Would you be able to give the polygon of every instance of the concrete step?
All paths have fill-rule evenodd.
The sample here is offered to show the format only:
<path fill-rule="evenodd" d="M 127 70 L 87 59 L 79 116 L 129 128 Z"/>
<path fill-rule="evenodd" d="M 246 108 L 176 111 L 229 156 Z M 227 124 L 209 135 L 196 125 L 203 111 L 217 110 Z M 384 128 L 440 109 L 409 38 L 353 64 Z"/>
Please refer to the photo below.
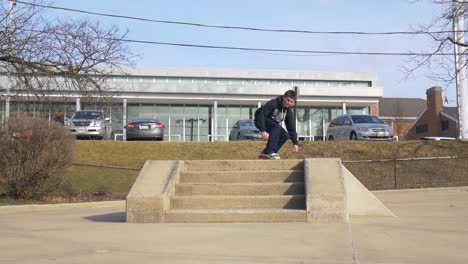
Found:
<path fill-rule="evenodd" d="M 300 170 L 278 170 L 274 171 L 230 171 L 190 172 L 185 172 L 181 173 L 180 179 L 180 183 L 216 183 L 257 182 L 304 182 L 304 171 Z"/>
<path fill-rule="evenodd" d="M 296 195 L 262 196 L 258 195 L 252 196 L 223 196 L 219 195 L 207 196 L 195 195 L 193 196 L 176 196 L 171 199 L 170 205 L 171 209 L 255 209 L 261 208 L 262 209 L 272 208 L 281 209 L 296 209 L 305 210 L 305 195 Z"/>
<path fill-rule="evenodd" d="M 204 223 L 217 222 L 215 223 L 228 222 L 306 222 L 307 220 L 305 210 L 295 210 L 273 209 L 236 210 L 195 210 L 175 209 L 171 209 L 166 212 L 166 222 L 177 223 L 183 223 L 187 222 L 194 223 Z"/>
<path fill-rule="evenodd" d="M 304 160 L 298 159 L 287 159 L 283 160 L 192 160 L 184 161 L 184 172 L 197 171 L 244 171 L 279 170 L 303 170 Z"/>
<path fill-rule="evenodd" d="M 194 195 L 304 195 L 305 191 L 305 183 L 205 183 L 203 184 L 176 184 L 175 189 L 175 196 Z"/>

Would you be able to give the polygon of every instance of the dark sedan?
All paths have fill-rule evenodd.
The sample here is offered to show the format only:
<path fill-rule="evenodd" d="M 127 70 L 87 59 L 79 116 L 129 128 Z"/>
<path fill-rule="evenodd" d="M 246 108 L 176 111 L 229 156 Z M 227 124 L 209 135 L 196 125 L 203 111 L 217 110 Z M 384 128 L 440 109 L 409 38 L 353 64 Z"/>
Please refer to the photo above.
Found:
<path fill-rule="evenodd" d="M 154 118 L 134 118 L 125 126 L 126 132 L 126 140 L 157 140 L 164 141 L 164 126 L 158 119 Z"/>
<path fill-rule="evenodd" d="M 238 120 L 234 125 L 230 133 L 229 139 L 232 141 L 233 140 L 261 140 L 261 135 L 259 129 L 255 127 L 254 120 L 248 119 L 246 120 Z"/>

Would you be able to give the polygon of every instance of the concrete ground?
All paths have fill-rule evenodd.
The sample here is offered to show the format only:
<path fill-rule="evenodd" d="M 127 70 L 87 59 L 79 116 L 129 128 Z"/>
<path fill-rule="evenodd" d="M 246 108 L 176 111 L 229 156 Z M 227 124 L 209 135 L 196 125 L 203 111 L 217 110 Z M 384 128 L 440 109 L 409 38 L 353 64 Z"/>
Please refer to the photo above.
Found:
<path fill-rule="evenodd" d="M 350 224 L 310 224 L 306 223 L 248 224 L 234 223 L 228 224 L 125 224 L 125 205 L 124 201 L 58 206 L 26 206 L 0 207 L 0 263 L 156 263 L 308 263 L 375 263 L 382 264 L 393 263 L 468 263 L 468 187 L 454 188 L 374 192 L 378 197 L 398 218 L 352 218 Z"/>

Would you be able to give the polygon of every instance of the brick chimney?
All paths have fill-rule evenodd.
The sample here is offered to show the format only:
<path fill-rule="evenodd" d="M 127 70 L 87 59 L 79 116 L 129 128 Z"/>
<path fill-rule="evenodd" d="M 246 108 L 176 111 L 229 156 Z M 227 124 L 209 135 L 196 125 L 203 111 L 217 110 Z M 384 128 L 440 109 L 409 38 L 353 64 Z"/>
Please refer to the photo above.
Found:
<path fill-rule="evenodd" d="M 435 117 L 438 116 L 441 111 L 442 113 L 443 107 L 442 92 L 442 88 L 439 86 L 434 86 L 434 87 L 427 89 L 426 93 L 427 97 L 427 110 L 430 115 Z"/>

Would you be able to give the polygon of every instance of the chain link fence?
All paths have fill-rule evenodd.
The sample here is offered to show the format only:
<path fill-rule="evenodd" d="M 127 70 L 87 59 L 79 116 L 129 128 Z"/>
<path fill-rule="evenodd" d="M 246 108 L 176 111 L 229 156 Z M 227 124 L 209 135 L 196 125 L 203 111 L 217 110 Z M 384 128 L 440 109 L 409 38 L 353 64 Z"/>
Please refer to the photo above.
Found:
<path fill-rule="evenodd" d="M 408 189 L 415 188 L 467 186 L 468 186 L 468 157 L 457 157 L 439 157 L 398 159 L 376 160 L 350 161 L 342 161 L 343 165 L 363 184 L 370 190 Z"/>

